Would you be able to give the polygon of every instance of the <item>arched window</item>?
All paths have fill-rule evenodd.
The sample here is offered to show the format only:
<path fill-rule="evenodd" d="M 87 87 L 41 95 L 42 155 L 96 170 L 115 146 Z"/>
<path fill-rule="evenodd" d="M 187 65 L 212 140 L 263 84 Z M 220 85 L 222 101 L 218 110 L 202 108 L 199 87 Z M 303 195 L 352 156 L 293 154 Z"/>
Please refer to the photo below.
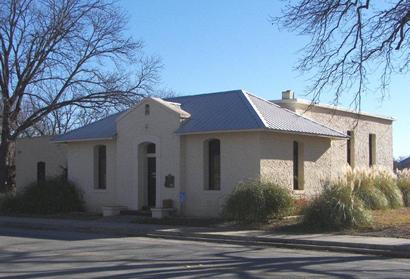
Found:
<path fill-rule="evenodd" d="M 46 175 L 46 166 L 45 162 L 38 162 L 37 165 L 37 182 L 41 182 L 45 181 Z"/>
<path fill-rule="evenodd" d="M 207 176 L 206 178 L 205 185 L 207 190 L 220 190 L 221 178 L 221 171 L 220 140 L 216 139 L 213 139 L 206 142 L 205 147 L 206 159 L 207 159 L 205 163 L 206 171 L 205 175 Z"/>
<path fill-rule="evenodd" d="M 146 150 L 147 154 L 155 154 L 156 152 L 156 147 L 154 143 L 151 143 L 147 144 Z"/>

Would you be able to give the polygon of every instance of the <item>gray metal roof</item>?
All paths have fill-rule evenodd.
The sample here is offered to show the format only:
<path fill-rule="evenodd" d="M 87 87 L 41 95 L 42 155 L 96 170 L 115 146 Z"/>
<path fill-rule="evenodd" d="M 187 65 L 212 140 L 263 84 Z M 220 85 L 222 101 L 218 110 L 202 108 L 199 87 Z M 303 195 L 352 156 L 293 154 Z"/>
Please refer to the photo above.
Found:
<path fill-rule="evenodd" d="M 177 97 L 164 99 L 166 101 L 181 104 L 181 109 L 187 112 L 191 115 L 176 131 L 177 134 L 186 134 L 223 131 L 270 130 L 288 133 L 295 133 L 330 137 L 343 138 L 347 137 L 344 133 L 340 132 L 283 108 L 273 103 L 255 96 L 242 90 L 230 91 Z M 122 113 L 118 113 L 101 120 L 59 136 L 54 139 L 56 141 L 77 141 L 84 140 L 113 138 L 116 134 L 116 120 Z"/>
<path fill-rule="evenodd" d="M 100 120 L 71 131 L 67 133 L 61 135 L 55 136 L 52 140 L 57 142 L 76 141 L 98 140 L 105 139 L 110 139 L 114 137 L 117 133 L 116 124 L 116 120 L 123 112 L 117 113 Z"/>
<path fill-rule="evenodd" d="M 311 134 L 314 135 L 336 137 L 347 137 L 347 135 L 343 133 L 307 118 L 289 110 L 281 107 L 269 101 L 260 98 L 249 93 L 244 93 L 249 96 L 250 101 L 254 104 L 256 110 L 260 112 L 261 118 L 264 119 L 265 124 L 268 129 L 293 133 Z"/>

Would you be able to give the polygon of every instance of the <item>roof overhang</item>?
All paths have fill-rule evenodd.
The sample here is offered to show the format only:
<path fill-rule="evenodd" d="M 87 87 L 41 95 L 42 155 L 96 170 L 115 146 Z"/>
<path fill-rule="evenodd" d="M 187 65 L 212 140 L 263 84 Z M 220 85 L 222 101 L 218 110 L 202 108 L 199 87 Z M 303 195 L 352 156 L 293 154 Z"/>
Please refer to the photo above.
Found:
<path fill-rule="evenodd" d="M 261 132 L 270 132 L 283 134 L 292 135 L 296 135 L 307 136 L 316 137 L 327 138 L 337 140 L 344 140 L 350 138 L 350 137 L 346 135 L 344 136 L 335 136 L 319 134 L 302 132 L 292 131 L 287 131 L 275 129 L 261 128 L 263 129 L 254 129 L 232 130 L 217 130 L 209 131 L 187 132 L 179 132 L 175 134 L 183 136 L 186 135 L 193 135 L 210 134 L 225 133 L 223 134 L 230 133 L 234 133 Z"/>
<path fill-rule="evenodd" d="M 84 142 L 101 141 L 108 141 L 115 140 L 115 137 L 108 137 L 104 138 L 95 138 L 77 139 L 61 140 L 57 140 L 51 139 L 50 141 L 54 143 L 71 143 Z"/>

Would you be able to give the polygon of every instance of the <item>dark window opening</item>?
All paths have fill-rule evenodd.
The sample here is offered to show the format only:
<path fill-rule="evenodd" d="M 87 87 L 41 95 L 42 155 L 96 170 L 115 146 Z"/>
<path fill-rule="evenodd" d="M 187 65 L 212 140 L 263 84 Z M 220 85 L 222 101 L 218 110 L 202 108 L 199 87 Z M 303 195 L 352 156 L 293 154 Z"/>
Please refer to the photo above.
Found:
<path fill-rule="evenodd" d="M 208 158 L 208 168 L 209 172 L 208 177 L 209 177 L 208 184 L 208 189 L 211 190 L 220 190 L 221 171 L 220 156 L 220 141 L 216 139 L 214 140 L 210 140 L 208 144 L 208 153 L 209 151 Z"/>
<path fill-rule="evenodd" d="M 349 137 L 347 141 L 347 162 L 351 167 L 352 163 L 351 153 L 352 151 L 352 135 L 353 135 L 352 131 L 347 131 L 347 134 Z"/>
<path fill-rule="evenodd" d="M 145 106 L 145 115 L 149 115 L 150 113 L 150 106 L 151 105 L 147 104 Z"/>
<path fill-rule="evenodd" d="M 45 162 L 38 162 L 37 165 L 37 182 L 44 182 L 46 178 L 46 166 Z"/>
<path fill-rule="evenodd" d="M 106 189 L 106 163 L 107 165 L 106 158 L 106 146 L 102 145 L 97 147 L 97 183 L 96 188 L 99 189 Z"/>
<path fill-rule="evenodd" d="M 375 150 L 376 146 L 376 135 L 374 134 L 369 134 L 369 165 L 371 168 L 374 164 L 375 166 L 376 152 Z"/>
<path fill-rule="evenodd" d="M 295 190 L 299 190 L 299 146 L 298 142 L 294 141 L 293 144 L 293 189 Z"/>
<path fill-rule="evenodd" d="M 146 149 L 147 154 L 155 154 L 156 152 L 156 145 L 153 143 L 149 143 L 147 146 L 147 151 Z"/>

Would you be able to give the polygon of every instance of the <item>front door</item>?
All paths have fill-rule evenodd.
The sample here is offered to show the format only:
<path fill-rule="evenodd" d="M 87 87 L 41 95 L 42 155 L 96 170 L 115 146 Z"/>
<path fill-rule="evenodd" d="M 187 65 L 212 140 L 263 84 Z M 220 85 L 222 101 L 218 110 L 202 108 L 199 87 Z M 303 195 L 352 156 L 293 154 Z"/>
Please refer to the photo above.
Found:
<path fill-rule="evenodd" d="M 155 207 L 156 199 L 156 158 L 147 158 L 148 160 L 148 179 L 147 177 L 148 185 L 148 207 Z"/>

